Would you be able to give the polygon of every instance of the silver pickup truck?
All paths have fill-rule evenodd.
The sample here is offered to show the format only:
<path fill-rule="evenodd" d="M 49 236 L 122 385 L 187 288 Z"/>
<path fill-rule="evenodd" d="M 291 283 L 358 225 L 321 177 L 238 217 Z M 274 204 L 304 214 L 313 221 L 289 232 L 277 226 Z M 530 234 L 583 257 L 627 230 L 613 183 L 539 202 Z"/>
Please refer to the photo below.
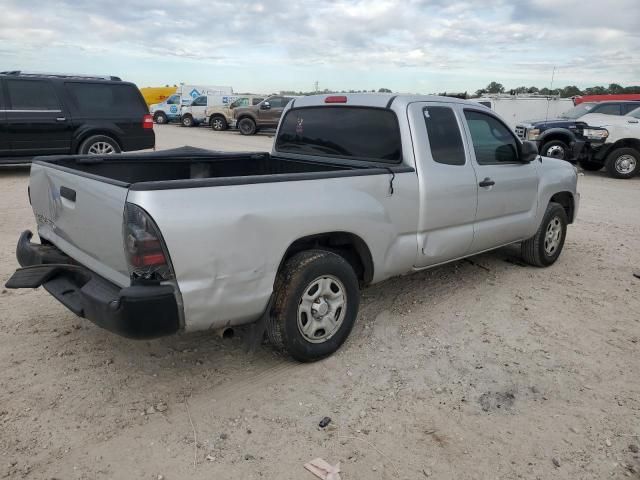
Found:
<path fill-rule="evenodd" d="M 30 199 L 38 226 L 39 244 L 31 242 L 32 232 L 23 232 L 16 251 L 20 267 L 6 285 L 10 288 L 44 288 L 76 314 L 114 332 L 140 339 L 188 331 L 216 329 L 252 323 L 261 338 L 265 332 L 272 343 L 300 361 L 313 361 L 335 352 L 350 334 L 359 309 L 359 288 L 399 275 L 418 271 L 520 241 L 524 261 L 541 268 L 555 263 L 563 247 L 567 226 L 575 219 L 579 201 L 576 170 L 567 162 L 538 156 L 536 146 L 519 140 L 498 116 L 479 104 L 442 97 L 367 94 L 359 95 L 321 95 L 294 99 L 284 112 L 271 153 L 220 153 L 188 148 L 171 151 L 107 156 L 61 156 L 33 161 L 30 182 Z"/>

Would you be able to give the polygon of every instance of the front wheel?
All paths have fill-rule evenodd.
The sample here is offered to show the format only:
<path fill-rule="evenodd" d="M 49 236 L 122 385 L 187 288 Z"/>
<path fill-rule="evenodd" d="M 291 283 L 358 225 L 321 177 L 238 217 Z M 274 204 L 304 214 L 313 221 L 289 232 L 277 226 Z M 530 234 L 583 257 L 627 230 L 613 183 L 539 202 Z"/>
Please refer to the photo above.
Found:
<path fill-rule="evenodd" d="M 223 131 L 227 129 L 228 127 L 226 120 L 223 116 L 218 115 L 214 116 L 210 119 L 210 124 L 211 128 L 215 131 Z"/>
<path fill-rule="evenodd" d="M 194 125 L 194 120 L 192 116 L 190 115 L 186 115 L 182 117 L 181 122 L 184 127 L 193 127 Z"/>
<path fill-rule="evenodd" d="M 357 278 L 352 267 L 343 257 L 325 250 L 309 250 L 297 254 L 288 260 L 278 275 L 274 289 L 274 304 L 267 326 L 267 332 L 270 342 L 277 348 L 287 353 L 297 360 L 303 362 L 309 362 L 321 359 L 335 352 L 344 342 L 353 328 L 358 311 L 360 297 Z"/>
<path fill-rule="evenodd" d="M 610 176 L 615 178 L 626 179 L 631 178 L 640 172 L 640 152 L 633 148 L 618 148 L 610 153 L 607 157 L 605 164 L 606 169 Z"/>
<path fill-rule="evenodd" d="M 252 135 L 256 133 L 256 123 L 252 119 L 248 118 L 244 118 L 239 121 L 238 126 L 239 131 L 243 135 Z"/>
<path fill-rule="evenodd" d="M 531 265 L 541 267 L 546 267 L 552 265 L 557 259 L 562 251 L 566 235 L 568 220 L 567 215 L 563 207 L 559 204 L 554 202 L 550 202 L 540 225 L 535 235 L 521 244 L 521 253 L 523 260 Z"/>
<path fill-rule="evenodd" d="M 540 155 L 547 157 L 565 160 L 569 158 L 569 148 L 567 144 L 562 141 L 558 140 L 553 140 L 544 144 L 540 150 Z"/>
<path fill-rule="evenodd" d="M 168 118 L 164 112 L 156 112 L 154 115 L 154 119 L 155 123 L 160 124 L 164 124 L 168 123 Z"/>

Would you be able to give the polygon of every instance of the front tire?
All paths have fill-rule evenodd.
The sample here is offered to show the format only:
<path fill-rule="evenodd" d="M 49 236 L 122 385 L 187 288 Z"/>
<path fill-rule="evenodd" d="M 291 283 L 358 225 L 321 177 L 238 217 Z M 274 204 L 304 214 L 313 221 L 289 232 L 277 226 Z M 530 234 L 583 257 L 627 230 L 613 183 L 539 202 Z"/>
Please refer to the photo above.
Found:
<path fill-rule="evenodd" d="M 357 316 L 360 297 L 357 278 L 352 266 L 342 257 L 326 250 L 309 250 L 296 254 L 287 261 L 277 276 L 274 291 L 274 303 L 267 325 L 268 338 L 275 347 L 287 353 L 295 359 L 302 362 L 316 361 L 334 353 L 345 341 L 352 329 Z"/>
<path fill-rule="evenodd" d="M 215 115 L 217 116 L 213 116 L 210 120 L 210 124 L 211 128 L 215 131 L 222 131 L 227 130 L 228 126 L 228 125 L 225 118 L 224 117 L 220 115 Z"/>
<path fill-rule="evenodd" d="M 93 135 L 84 140 L 81 144 L 78 150 L 78 154 L 89 155 L 108 155 L 120 153 L 121 151 L 120 147 L 114 139 L 105 135 Z"/>
<path fill-rule="evenodd" d="M 192 116 L 188 114 L 184 116 L 183 116 L 181 120 L 182 125 L 185 127 L 193 127 L 194 125 L 194 121 Z"/>
<path fill-rule="evenodd" d="M 550 202 L 540 225 L 535 235 L 521 244 L 521 254 L 524 261 L 531 265 L 539 267 L 547 267 L 555 263 L 561 252 L 565 241 L 568 221 L 567 215 L 563 207 L 559 204 L 554 202 Z"/>
<path fill-rule="evenodd" d="M 256 133 L 256 123 L 250 118 L 244 118 L 239 121 L 238 126 L 239 131 L 243 135 L 252 135 Z"/>
<path fill-rule="evenodd" d="M 540 150 L 540 155 L 552 158 L 563 160 L 567 160 L 569 157 L 569 146 L 565 142 L 558 140 L 553 140 L 544 144 Z"/>
<path fill-rule="evenodd" d="M 618 148 L 610 153 L 607 157 L 605 163 L 605 167 L 610 176 L 615 178 L 626 179 L 632 178 L 634 176 L 640 171 L 640 152 L 633 148 Z"/>

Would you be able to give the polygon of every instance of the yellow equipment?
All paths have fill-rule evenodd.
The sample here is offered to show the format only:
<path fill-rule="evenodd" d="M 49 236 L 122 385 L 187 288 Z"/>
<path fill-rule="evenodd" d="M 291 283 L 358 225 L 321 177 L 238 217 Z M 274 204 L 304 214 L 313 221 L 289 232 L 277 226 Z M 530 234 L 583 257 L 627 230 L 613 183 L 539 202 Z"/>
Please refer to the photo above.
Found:
<path fill-rule="evenodd" d="M 168 87 L 146 87 L 140 89 L 146 103 L 149 106 L 153 104 L 161 103 L 167 98 L 176 92 L 178 86 Z"/>

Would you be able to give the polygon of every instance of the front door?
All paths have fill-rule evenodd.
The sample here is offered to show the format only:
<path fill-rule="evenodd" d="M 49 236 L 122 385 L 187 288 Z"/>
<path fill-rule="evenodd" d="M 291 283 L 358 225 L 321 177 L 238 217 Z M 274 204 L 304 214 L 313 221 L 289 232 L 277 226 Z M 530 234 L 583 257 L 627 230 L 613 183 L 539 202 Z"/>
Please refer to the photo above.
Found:
<path fill-rule="evenodd" d="M 283 111 L 290 99 L 285 97 L 272 97 L 264 101 L 269 103 L 269 109 L 260 108 L 258 117 L 260 125 L 271 127 L 276 127 L 278 123 Z"/>
<path fill-rule="evenodd" d="M 523 163 L 520 159 L 520 143 L 508 127 L 494 115 L 471 108 L 464 108 L 468 141 L 473 148 L 474 167 L 478 181 L 478 203 L 471 252 L 475 253 L 528 238 L 532 234 L 531 227 L 535 221 L 538 197 L 538 162 Z"/>
<path fill-rule="evenodd" d="M 425 267 L 462 257 L 466 254 L 472 244 L 477 201 L 477 182 L 467 146 L 461 129 L 462 119 L 459 112 L 449 104 L 436 102 L 420 102 L 409 105 L 409 119 L 415 147 L 416 163 L 420 185 L 420 209 L 418 231 L 418 252 L 416 260 L 416 268 Z"/>
<path fill-rule="evenodd" d="M 5 80 L 7 99 L 6 117 L 8 126 L 9 140 L 13 154 L 17 156 L 25 156 L 69 153 L 71 146 L 72 126 L 69 116 L 63 108 L 52 83 L 46 80 L 18 78 Z"/>

